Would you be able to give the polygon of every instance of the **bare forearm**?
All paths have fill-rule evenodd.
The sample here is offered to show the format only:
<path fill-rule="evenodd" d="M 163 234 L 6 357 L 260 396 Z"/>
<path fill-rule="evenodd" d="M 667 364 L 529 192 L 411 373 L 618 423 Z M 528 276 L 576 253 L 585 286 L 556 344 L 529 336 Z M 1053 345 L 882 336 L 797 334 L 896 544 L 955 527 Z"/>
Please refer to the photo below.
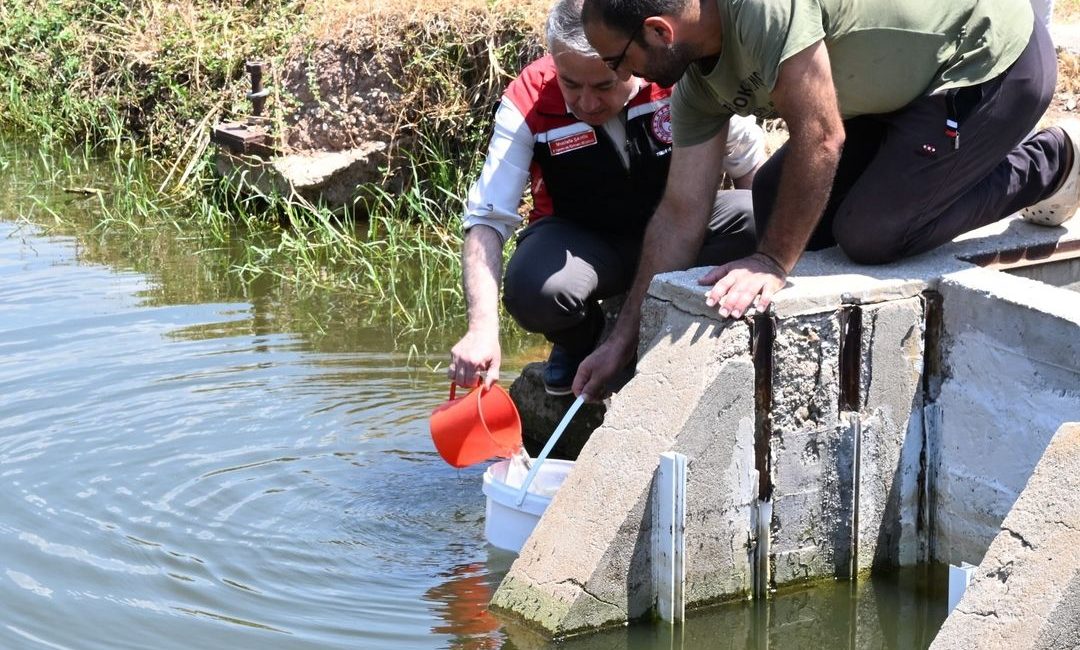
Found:
<path fill-rule="evenodd" d="M 650 284 L 655 275 L 669 271 L 688 268 L 694 261 L 704 238 L 706 220 L 704 215 L 690 214 L 687 208 L 663 201 L 650 221 L 645 234 L 640 259 L 634 281 L 622 306 L 612 337 L 628 343 L 637 341 L 641 308 Z"/>
<path fill-rule="evenodd" d="M 825 141 L 817 134 L 805 134 L 789 142 L 789 150 L 785 160 L 775 207 L 758 249 L 780 263 L 787 272 L 793 268 L 804 250 L 825 208 L 839 159 L 842 141 Z"/>
<path fill-rule="evenodd" d="M 493 228 L 477 224 L 466 233 L 463 249 L 462 270 L 469 329 L 476 331 L 484 330 L 489 331 L 498 331 L 498 301 L 502 264 L 502 239 Z"/>

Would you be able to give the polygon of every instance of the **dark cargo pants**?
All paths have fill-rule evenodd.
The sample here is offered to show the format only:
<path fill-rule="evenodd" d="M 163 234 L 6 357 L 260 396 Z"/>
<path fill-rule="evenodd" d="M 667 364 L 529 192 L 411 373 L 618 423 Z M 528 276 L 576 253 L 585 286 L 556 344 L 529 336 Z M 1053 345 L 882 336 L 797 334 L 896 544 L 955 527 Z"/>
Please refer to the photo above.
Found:
<path fill-rule="evenodd" d="M 593 348 L 603 327 L 603 318 L 598 301 L 626 292 L 633 281 L 642 244 L 642 234 L 607 233 L 588 229 L 580 223 L 552 216 L 541 219 L 525 228 L 518 237 L 516 249 L 507 266 L 503 284 L 503 301 L 508 312 L 527 331 L 543 333 L 548 340 L 564 347 L 574 354 L 585 354 Z M 717 265 L 753 253 L 756 240 L 750 192 L 746 190 L 729 190 L 718 193 L 703 247 L 697 259 L 697 265 Z"/>
<path fill-rule="evenodd" d="M 960 234 L 1001 219 L 1050 195 L 1063 176 L 1062 159 L 1069 145 L 1059 130 L 1044 131 L 1028 138 L 1051 100 L 1056 80 L 1056 54 L 1044 24 L 1037 22 L 1027 48 L 1008 70 L 992 80 L 953 92 L 924 96 L 895 113 L 861 116 L 844 121 L 846 139 L 828 203 L 808 247 L 811 251 L 837 244 L 853 261 L 869 264 L 885 263 L 935 248 Z M 785 144 L 759 170 L 752 189 L 758 234 L 764 234 L 773 206 L 787 149 Z M 945 134 L 945 121 L 950 112 L 959 120 L 959 147 Z"/>

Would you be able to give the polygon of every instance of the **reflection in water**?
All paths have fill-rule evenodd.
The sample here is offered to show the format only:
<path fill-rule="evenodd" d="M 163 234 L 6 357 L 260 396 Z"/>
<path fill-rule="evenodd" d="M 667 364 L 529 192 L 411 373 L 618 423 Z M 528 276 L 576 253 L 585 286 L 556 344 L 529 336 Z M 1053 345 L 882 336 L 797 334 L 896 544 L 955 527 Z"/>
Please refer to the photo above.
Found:
<path fill-rule="evenodd" d="M 487 608 L 497 586 L 492 572 L 499 559 L 495 558 L 486 562 L 474 562 L 453 567 L 438 577 L 445 581 L 430 588 L 424 595 L 425 600 L 432 601 L 434 611 L 441 620 L 432 628 L 432 633 L 452 636 L 450 647 L 455 648 L 483 650 L 502 647 L 505 642 L 504 635 L 498 633 L 501 623 Z"/>
<path fill-rule="evenodd" d="M 852 650 L 875 648 L 902 650 L 926 649 L 930 645 L 945 616 L 947 569 L 943 567 L 909 569 L 857 583 L 825 581 L 812 587 L 774 595 L 768 601 L 740 602 L 689 611 L 684 625 L 642 623 L 582 637 L 573 637 L 555 644 L 545 641 L 529 630 L 504 620 L 508 640 L 504 647 L 519 650 L 554 648 L 561 650 L 643 650 L 647 649 L 696 650 L 798 650 L 805 649 Z"/>

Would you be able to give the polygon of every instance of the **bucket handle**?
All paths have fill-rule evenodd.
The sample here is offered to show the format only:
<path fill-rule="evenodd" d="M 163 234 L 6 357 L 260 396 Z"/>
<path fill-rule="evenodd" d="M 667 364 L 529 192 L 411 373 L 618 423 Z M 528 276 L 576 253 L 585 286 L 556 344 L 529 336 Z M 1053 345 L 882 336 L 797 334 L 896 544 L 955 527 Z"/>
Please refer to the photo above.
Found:
<path fill-rule="evenodd" d="M 452 401 L 456 398 L 456 389 L 458 385 L 455 381 L 451 380 L 450 384 L 449 393 L 449 400 Z M 471 388 L 481 386 L 482 380 L 478 375 L 476 378 L 475 385 Z"/>
<path fill-rule="evenodd" d="M 477 397 L 477 412 L 485 431 L 488 436 L 501 450 L 503 454 L 507 457 L 511 456 L 516 453 L 516 449 L 503 447 L 492 435 L 483 411 L 483 402 L 482 398 L 484 393 L 491 389 L 482 385 L 482 381 L 478 376 L 476 386 L 479 390 Z"/>
<path fill-rule="evenodd" d="M 568 410 L 545 445 L 537 459 L 532 463 L 531 467 L 522 484 L 517 498 L 516 505 L 521 506 L 526 498 L 529 487 L 533 481 L 540 467 L 546 459 L 572 419 L 587 398 L 583 392 L 577 398 Z"/>
<path fill-rule="evenodd" d="M 477 411 L 481 421 L 484 425 L 484 429 L 490 434 L 483 412 L 483 403 L 481 398 L 483 393 L 489 389 L 482 386 L 482 380 L 478 375 L 475 385 L 471 388 L 480 388 L 481 392 L 477 396 Z M 458 385 L 455 381 L 451 381 L 449 391 L 449 400 L 452 401 L 456 399 L 456 389 Z M 503 452 L 509 456 L 513 454 L 515 450 L 503 448 Z"/>

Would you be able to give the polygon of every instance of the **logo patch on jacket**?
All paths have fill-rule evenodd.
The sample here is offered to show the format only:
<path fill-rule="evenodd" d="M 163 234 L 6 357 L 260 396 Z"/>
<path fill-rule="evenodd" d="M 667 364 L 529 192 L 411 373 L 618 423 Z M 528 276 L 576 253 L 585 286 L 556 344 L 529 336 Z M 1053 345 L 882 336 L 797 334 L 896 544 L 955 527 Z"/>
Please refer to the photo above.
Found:
<path fill-rule="evenodd" d="M 660 142 L 664 144 L 673 144 L 670 105 L 664 105 L 654 112 L 651 124 L 651 129 L 654 137 Z"/>
<path fill-rule="evenodd" d="M 573 134 L 549 141 L 549 149 L 552 156 L 556 156 L 596 144 L 598 139 L 595 131 L 590 129 L 589 131 L 581 132 Z"/>

